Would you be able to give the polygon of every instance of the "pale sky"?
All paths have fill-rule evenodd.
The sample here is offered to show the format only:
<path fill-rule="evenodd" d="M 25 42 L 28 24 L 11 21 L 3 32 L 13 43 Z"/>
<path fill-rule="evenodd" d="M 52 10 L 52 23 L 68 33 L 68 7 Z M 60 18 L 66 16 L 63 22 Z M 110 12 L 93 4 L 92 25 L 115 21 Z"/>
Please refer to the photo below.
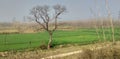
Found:
<path fill-rule="evenodd" d="M 29 16 L 30 11 L 29 11 L 33 6 L 40 5 L 48 5 L 52 6 L 56 4 L 60 4 L 66 6 L 67 10 L 67 11 L 64 15 L 60 16 L 62 19 L 63 20 L 79 20 L 93 18 L 93 17 L 90 11 L 90 8 L 92 8 L 95 13 L 97 9 L 95 9 L 96 6 L 94 6 L 97 4 L 97 7 L 100 11 L 101 17 L 103 17 L 107 16 L 107 14 L 105 4 L 105 0 L 0 0 L 0 22 L 5 21 L 7 21 L 8 22 L 13 20 L 14 17 L 17 21 L 18 20 L 22 21 L 24 16 Z M 115 18 L 117 18 L 120 10 L 120 0 L 109 0 L 109 3 L 112 15 Z M 97 1 L 97 3 L 95 4 L 95 1 Z"/>

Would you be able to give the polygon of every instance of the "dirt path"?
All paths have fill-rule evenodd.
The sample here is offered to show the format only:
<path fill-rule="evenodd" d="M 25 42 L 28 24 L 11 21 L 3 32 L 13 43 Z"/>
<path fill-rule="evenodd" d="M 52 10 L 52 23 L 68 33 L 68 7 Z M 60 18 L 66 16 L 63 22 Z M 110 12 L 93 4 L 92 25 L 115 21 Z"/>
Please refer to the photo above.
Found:
<path fill-rule="evenodd" d="M 40 59 L 51 59 L 55 58 L 68 56 L 74 54 L 81 53 L 82 51 L 83 50 L 78 50 L 80 51 L 77 51 L 66 53 L 56 55 L 50 56 L 43 58 Z"/>
<path fill-rule="evenodd" d="M 42 58 L 40 59 L 55 59 L 56 58 L 63 57 L 75 54 L 82 53 L 83 52 L 82 48 L 81 50 L 72 52 L 65 53 L 56 55 L 54 55 Z M 110 46 L 108 45 L 103 45 L 105 46 L 100 46 L 93 48 L 88 48 L 91 50 L 97 49 L 106 48 Z"/>
<path fill-rule="evenodd" d="M 15 59 L 55 59 L 65 57 L 76 54 L 82 53 L 85 47 L 86 50 L 86 48 L 89 49 L 93 50 L 96 49 L 107 48 L 111 46 L 111 44 L 109 41 L 108 43 L 104 43 L 103 45 L 103 43 L 91 44 L 91 45 L 77 46 L 66 47 L 64 48 L 55 49 L 51 50 L 53 49 L 49 50 L 42 51 L 40 50 L 30 51 L 20 52 L 12 53 L 8 53 L 4 54 L 7 56 L 3 57 L 0 57 L 0 59 L 12 59 L 10 58 Z"/>

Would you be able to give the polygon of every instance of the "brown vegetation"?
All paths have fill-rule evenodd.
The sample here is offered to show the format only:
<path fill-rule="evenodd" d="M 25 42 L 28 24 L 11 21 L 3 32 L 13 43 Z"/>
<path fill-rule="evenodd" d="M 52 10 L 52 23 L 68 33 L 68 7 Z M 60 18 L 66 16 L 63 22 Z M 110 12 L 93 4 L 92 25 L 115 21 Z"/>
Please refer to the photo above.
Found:
<path fill-rule="evenodd" d="M 120 57 L 120 45 L 119 47 L 120 42 L 118 42 L 120 41 L 116 42 L 116 45 L 112 45 L 112 44 L 111 42 L 101 43 L 94 44 L 82 46 L 73 46 L 61 48 L 56 49 L 55 47 L 55 49 L 47 50 L 37 50 L 39 49 L 35 50 L 35 49 L 30 51 L 29 49 L 27 52 L 27 50 L 23 52 L 17 51 L 19 52 L 15 51 L 7 52 L 2 53 L 1 51 L 0 55 L 0 59 L 12 59 L 10 58 L 15 59 L 34 59 L 32 58 L 38 59 L 47 57 L 56 55 L 64 53 L 67 53 L 75 51 L 82 50 L 82 52 L 80 53 L 69 55 L 62 57 L 57 57 L 52 59 L 119 59 Z M 102 48 L 97 48 L 100 47 Z"/>
<path fill-rule="evenodd" d="M 44 31 L 42 27 L 37 24 L 33 22 L 25 22 L 27 23 L 21 22 L 17 23 L 17 25 L 14 24 L 14 22 L 10 23 L 0 23 L 0 33 L 32 33 Z M 58 22 L 58 26 L 57 30 L 73 30 L 79 28 L 95 28 L 94 19 L 95 21 L 94 17 L 93 19 L 79 20 L 71 21 L 73 20 L 69 21 L 66 21 Z M 99 28 L 101 28 L 101 25 L 100 20 L 103 19 L 103 24 L 104 28 L 110 28 L 110 26 L 109 19 L 107 18 L 99 18 L 96 23 L 98 24 L 96 26 Z M 113 23 L 115 27 L 119 27 L 120 25 L 120 24 L 119 20 L 115 19 L 114 18 Z M 51 26 L 53 26 L 52 24 Z"/>

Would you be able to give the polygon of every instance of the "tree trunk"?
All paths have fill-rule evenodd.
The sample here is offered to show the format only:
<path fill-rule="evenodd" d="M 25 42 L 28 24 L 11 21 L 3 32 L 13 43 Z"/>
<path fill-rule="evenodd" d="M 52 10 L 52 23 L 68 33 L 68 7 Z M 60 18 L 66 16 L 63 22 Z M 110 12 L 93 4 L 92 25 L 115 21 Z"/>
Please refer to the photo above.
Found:
<path fill-rule="evenodd" d="M 50 49 L 52 41 L 52 33 L 49 33 L 49 37 L 50 36 L 48 44 L 47 49 Z"/>
<path fill-rule="evenodd" d="M 112 17 L 110 9 L 111 8 L 107 5 L 109 5 L 108 0 L 106 0 L 106 8 L 108 13 L 108 17 L 110 21 L 111 28 L 112 32 L 112 36 L 113 44 L 115 44 L 114 31 L 114 26 Z"/>

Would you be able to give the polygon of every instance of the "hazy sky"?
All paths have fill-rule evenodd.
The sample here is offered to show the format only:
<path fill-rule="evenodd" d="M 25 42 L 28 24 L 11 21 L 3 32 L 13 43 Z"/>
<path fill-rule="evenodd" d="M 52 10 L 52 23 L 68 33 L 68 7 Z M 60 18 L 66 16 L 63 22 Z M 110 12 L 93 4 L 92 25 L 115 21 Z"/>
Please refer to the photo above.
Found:
<path fill-rule="evenodd" d="M 95 13 L 98 8 L 100 11 L 101 17 L 103 17 L 107 16 L 107 13 L 105 7 L 106 9 L 105 4 L 105 0 L 0 0 L 0 21 L 9 21 L 13 20 L 14 17 L 17 20 L 23 20 L 24 15 L 25 16 L 29 16 L 30 11 L 29 11 L 33 6 L 40 5 L 49 5 L 51 6 L 56 4 L 60 4 L 66 6 L 67 10 L 67 12 L 63 15 L 60 17 L 64 20 L 79 20 L 84 19 L 93 18 L 93 17 L 90 11 L 90 8 L 92 8 Z M 118 13 L 120 9 L 120 0 L 109 0 L 109 3 L 113 18 L 114 17 L 118 17 L 118 14 L 120 13 Z M 94 5 L 97 5 L 97 9 L 95 8 L 96 6 Z M 96 1 L 97 3 L 94 2 Z"/>

